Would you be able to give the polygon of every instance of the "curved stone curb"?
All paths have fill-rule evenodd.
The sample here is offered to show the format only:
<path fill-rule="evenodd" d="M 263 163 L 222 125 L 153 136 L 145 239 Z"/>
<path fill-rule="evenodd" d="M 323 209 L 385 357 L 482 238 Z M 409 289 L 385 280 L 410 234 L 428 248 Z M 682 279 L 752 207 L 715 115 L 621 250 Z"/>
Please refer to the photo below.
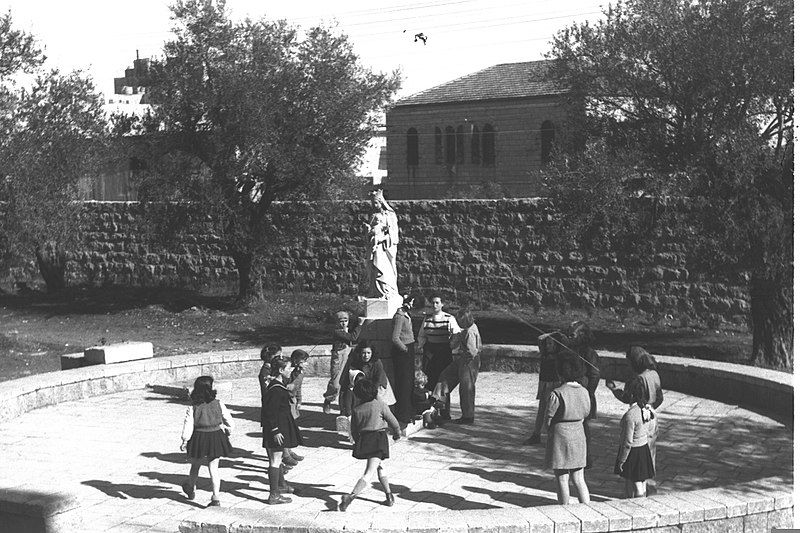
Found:
<path fill-rule="evenodd" d="M 278 508 L 266 512 L 237 509 L 210 508 L 196 511 L 186 517 L 180 525 L 181 533 L 338 533 L 346 532 L 473 533 L 577 533 L 647 531 L 680 532 L 757 531 L 791 527 L 793 518 L 792 487 L 781 487 L 779 478 L 767 478 L 745 484 L 630 500 L 612 500 L 564 506 L 554 505 L 526 508 L 457 511 L 393 513 L 389 510 L 370 513 L 311 512 L 306 515 L 287 514 Z"/>
<path fill-rule="evenodd" d="M 258 520 L 242 517 L 239 523 L 228 522 L 243 512 L 230 509 L 198 511 L 197 520 L 187 519 L 185 531 L 253 532 L 265 531 L 305 532 L 387 530 L 430 531 L 548 531 L 552 532 L 627 531 L 634 529 L 675 526 L 674 531 L 715 531 L 717 527 L 758 531 L 773 527 L 788 527 L 792 520 L 792 487 L 782 487 L 779 480 L 768 478 L 743 485 L 658 496 L 644 500 L 616 500 L 580 505 L 480 511 L 452 511 L 391 515 L 391 520 L 379 521 L 381 514 L 313 513 L 277 527 L 271 514 L 258 513 Z M 63 402 L 140 388 L 157 383 L 189 381 L 200 375 L 211 374 L 220 379 L 255 375 L 261 362 L 257 348 L 176 356 L 78 368 L 37 375 L 0 383 L 0 423 L 34 409 Z M 664 387 L 701 397 L 756 407 L 784 416 L 793 415 L 793 384 L 791 374 L 740 365 L 674 357 L 658 356 L 659 369 Z M 0 532 L 16 530 L 4 528 L 6 524 L 18 524 L 25 531 L 74 531 L 76 505 L 71 494 L 39 487 L 6 487 L 0 479 Z M 533 346 L 485 345 L 482 357 L 482 370 L 538 371 L 538 350 Z M 631 376 L 624 354 L 600 351 L 603 376 L 623 381 Z M 310 375 L 325 376 L 329 369 L 328 348 L 317 346 L 286 347 L 287 352 L 300 347 L 312 354 L 308 369 Z M 719 524 L 710 529 L 691 526 L 700 522 Z"/>

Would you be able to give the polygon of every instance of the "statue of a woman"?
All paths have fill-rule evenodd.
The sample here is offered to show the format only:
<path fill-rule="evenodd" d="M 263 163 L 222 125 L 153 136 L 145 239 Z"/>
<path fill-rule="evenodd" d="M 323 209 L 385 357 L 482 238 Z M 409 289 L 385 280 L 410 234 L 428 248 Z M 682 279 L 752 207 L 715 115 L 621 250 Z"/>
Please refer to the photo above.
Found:
<path fill-rule="evenodd" d="M 399 234 L 397 217 L 395 212 L 383 197 L 383 193 L 380 189 L 372 192 L 371 200 L 374 211 L 367 226 L 368 248 L 369 255 L 367 268 L 370 297 L 382 297 L 388 299 L 393 295 L 398 295 L 396 259 Z"/>

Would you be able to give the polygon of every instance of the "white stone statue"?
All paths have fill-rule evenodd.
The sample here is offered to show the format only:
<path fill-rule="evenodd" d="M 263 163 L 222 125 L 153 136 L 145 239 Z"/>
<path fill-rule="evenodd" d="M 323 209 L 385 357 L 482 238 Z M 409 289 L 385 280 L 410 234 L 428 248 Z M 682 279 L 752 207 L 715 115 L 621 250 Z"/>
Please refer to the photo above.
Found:
<path fill-rule="evenodd" d="M 367 267 L 370 296 L 382 298 L 389 300 L 399 295 L 397 280 L 396 258 L 399 236 L 398 223 L 396 214 L 384 198 L 381 189 L 372 192 L 371 199 L 374 210 L 369 223 L 367 224 L 368 250 L 369 255 L 367 263 Z"/>

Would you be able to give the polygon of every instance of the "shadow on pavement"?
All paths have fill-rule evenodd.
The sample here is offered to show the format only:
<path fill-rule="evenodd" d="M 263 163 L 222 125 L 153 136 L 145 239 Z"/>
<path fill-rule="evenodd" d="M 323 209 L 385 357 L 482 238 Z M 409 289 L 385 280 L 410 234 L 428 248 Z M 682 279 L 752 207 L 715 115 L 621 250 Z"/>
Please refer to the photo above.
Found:
<path fill-rule="evenodd" d="M 414 491 L 404 485 L 392 484 L 393 492 L 397 498 L 417 502 L 423 502 L 439 506 L 445 509 L 474 510 L 480 510 L 500 508 L 499 506 L 478 502 L 472 502 L 464 497 L 446 493 L 427 490 L 418 491 Z"/>
<path fill-rule="evenodd" d="M 114 483 L 104 480 L 89 480 L 81 482 L 81 484 L 94 488 L 113 498 L 126 499 L 166 499 L 181 502 L 194 507 L 201 508 L 205 508 L 206 506 L 186 498 L 181 491 L 180 484 L 185 480 L 185 476 L 173 476 L 176 481 L 175 488 L 161 487 L 154 487 L 151 485 L 141 485 L 129 483 Z"/>
<path fill-rule="evenodd" d="M 220 492 L 232 495 L 238 498 L 261 502 L 267 498 L 261 499 L 253 496 L 244 492 L 245 489 L 254 490 L 261 492 L 268 492 L 268 489 L 255 488 L 251 487 L 249 483 L 239 483 L 223 477 L 221 484 Z M 181 490 L 180 485 L 187 479 L 188 475 L 173 474 L 169 474 L 157 472 L 140 472 L 139 475 L 146 478 L 173 485 L 177 488 L 178 494 L 178 500 L 182 499 L 188 501 L 180 492 Z M 201 475 L 198 479 L 197 489 L 202 490 L 211 491 L 211 483 L 210 479 Z"/>

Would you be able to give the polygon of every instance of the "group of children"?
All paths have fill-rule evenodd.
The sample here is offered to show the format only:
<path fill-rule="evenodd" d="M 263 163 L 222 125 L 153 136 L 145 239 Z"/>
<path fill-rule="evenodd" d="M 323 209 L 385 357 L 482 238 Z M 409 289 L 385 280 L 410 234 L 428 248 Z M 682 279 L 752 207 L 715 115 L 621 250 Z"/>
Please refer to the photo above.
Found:
<path fill-rule="evenodd" d="M 524 444 L 539 444 L 542 427 L 547 426 L 547 442 L 545 452 L 546 466 L 554 471 L 559 502 L 565 504 L 569 502 L 569 481 L 575 487 L 580 503 L 589 502 L 589 493 L 584 477 L 584 469 L 592 466 L 590 421 L 597 418 L 596 389 L 600 381 L 599 358 L 591 346 L 594 340 L 593 334 L 585 323 L 579 321 L 572 323 L 567 333 L 556 332 L 539 336 L 541 362 L 537 397 L 539 404 L 532 434 Z M 621 419 L 621 431 L 614 472 L 625 480 L 624 496 L 629 498 L 646 496 L 646 482 L 655 476 L 655 445 L 658 432 L 658 422 L 654 411 L 663 403 L 663 394 L 654 358 L 641 347 L 631 346 L 626 356 L 636 376 L 621 390 L 611 379 L 605 382 L 616 398 L 631 406 Z"/>
<path fill-rule="evenodd" d="M 553 333 L 540 336 L 541 365 L 538 394 L 539 406 L 533 432 L 526 444 L 538 444 L 543 426 L 547 428 L 546 465 L 555 472 L 559 503 L 569 503 L 569 481 L 576 487 L 579 502 L 589 502 L 589 493 L 584 477 L 584 468 L 591 467 L 590 420 L 596 417 L 595 391 L 600 381 L 599 358 L 591 346 L 594 337 L 586 324 L 576 321 L 567 334 Z M 388 406 L 393 402 L 385 371 L 369 344 L 359 344 L 342 366 L 338 392 L 341 412 L 350 417 L 350 432 L 353 442 L 353 457 L 366 460 L 366 468 L 350 493 L 342 496 L 338 509 L 344 512 L 370 479 L 376 473 L 386 496 L 385 505 L 392 506 L 394 499 L 383 460 L 389 457 L 388 434 L 398 441 L 402 434 L 401 424 Z M 260 352 L 263 364 L 258 377 L 261 394 L 262 444 L 269 458 L 268 474 L 270 493 L 267 503 L 271 505 L 289 503 L 294 489 L 285 479 L 286 471 L 303 458 L 292 451 L 304 441 L 296 421 L 302 401 L 303 368 L 309 356 L 304 350 L 294 350 L 290 357 L 283 356 L 281 346 L 268 345 Z M 637 376 L 621 390 L 612 381 L 605 382 L 616 398 L 631 405 L 621 420 L 621 435 L 614 472 L 625 479 L 625 497 L 646 496 L 646 480 L 653 478 L 655 471 L 655 443 L 658 428 L 655 410 L 664 400 L 654 358 L 642 348 L 633 346 L 626 355 Z M 231 447 L 228 437 L 234 425 L 226 406 L 217 399 L 211 376 L 200 376 L 195 382 L 184 421 L 181 450 L 186 451 L 191 463 L 189 478 L 182 486 L 187 498 L 193 499 L 200 466 L 206 458 L 212 485 L 211 506 L 219 506 L 219 458 L 230 455 Z M 441 390 L 430 391 L 425 372 L 417 368 L 411 399 L 415 411 L 427 427 L 435 426 L 438 412 L 445 409 Z M 357 338 L 348 332 L 346 322 L 340 348 L 344 353 Z M 329 384 L 322 410 L 329 413 L 333 386 Z"/>
<path fill-rule="evenodd" d="M 285 479 L 286 471 L 303 459 L 292 450 L 303 443 L 303 438 L 296 421 L 300 412 L 304 366 L 309 356 L 304 350 L 294 350 L 289 357 L 283 356 L 281 346 L 268 344 L 261 351 L 262 365 L 258 377 L 261 394 L 262 445 L 266 450 L 269 462 L 268 475 L 270 492 L 267 503 L 271 505 L 290 503 L 292 499 L 285 495 L 294 493 L 295 489 Z M 375 472 L 386 494 L 386 506 L 394 505 L 394 499 L 382 461 L 390 456 L 387 432 L 391 431 L 394 441 L 401 438 L 400 425 L 384 401 L 380 399 L 375 380 L 380 382 L 382 370 L 379 359 L 372 360 L 371 346 L 364 346 L 359 351 L 361 364 L 354 368 L 354 384 L 348 388 L 356 397 L 350 402 L 351 434 L 354 440 L 353 456 L 367 461 L 365 471 L 349 494 L 344 495 L 338 507 L 344 512 L 369 479 Z M 196 482 L 201 464 L 207 459 L 212 485 L 212 498 L 209 506 L 219 506 L 220 479 L 218 470 L 220 457 L 229 457 L 232 448 L 228 437 L 233 429 L 233 420 L 224 403 L 217 399 L 212 376 L 202 376 L 196 379 L 190 397 L 192 405 L 187 409 L 183 425 L 181 451 L 186 451 L 191 464 L 189 477 L 181 486 L 188 499 L 194 499 Z"/>

